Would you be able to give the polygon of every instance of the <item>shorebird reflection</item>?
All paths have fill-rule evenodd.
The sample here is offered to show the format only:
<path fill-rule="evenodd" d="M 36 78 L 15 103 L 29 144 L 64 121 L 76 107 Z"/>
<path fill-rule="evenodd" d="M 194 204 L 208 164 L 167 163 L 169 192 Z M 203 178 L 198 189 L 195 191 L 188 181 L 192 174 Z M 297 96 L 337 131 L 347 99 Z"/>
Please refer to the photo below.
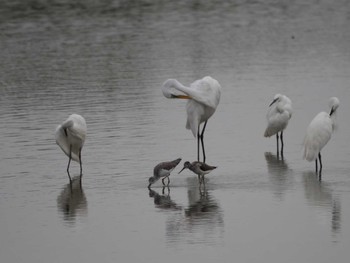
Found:
<path fill-rule="evenodd" d="M 164 186 L 162 190 L 162 194 L 160 194 L 154 190 L 153 190 L 150 188 L 148 188 L 149 192 L 149 197 L 150 197 L 154 199 L 154 203 L 157 208 L 165 209 L 169 209 L 178 210 L 182 209 L 180 205 L 179 207 L 175 202 L 171 200 L 170 193 L 170 189 L 171 188 Z"/>

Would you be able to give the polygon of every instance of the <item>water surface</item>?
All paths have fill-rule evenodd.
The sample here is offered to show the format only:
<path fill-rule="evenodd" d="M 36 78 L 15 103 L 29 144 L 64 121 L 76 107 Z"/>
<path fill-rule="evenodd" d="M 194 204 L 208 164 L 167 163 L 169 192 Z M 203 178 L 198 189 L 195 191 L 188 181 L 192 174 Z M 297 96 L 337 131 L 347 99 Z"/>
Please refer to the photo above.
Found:
<path fill-rule="evenodd" d="M 350 231 L 349 123 L 346 118 L 349 107 L 350 45 L 350 7 L 347 1 L 218 1 L 86 1 L 5 1 L 0 10 L 0 120 L 0 157 L 0 254 L 3 262 L 177 262 L 181 261 L 208 262 L 347 262 L 349 257 Z M 186 85 L 206 75 L 210 75 L 218 80 L 223 88 L 219 107 L 208 123 L 205 135 L 207 162 L 219 167 L 208 176 L 205 190 L 200 190 L 196 177 L 189 170 L 178 175 L 179 167 L 173 172 L 169 189 L 156 184 L 151 191 L 147 189 L 147 180 L 157 163 L 181 157 L 192 162 L 196 157 L 196 141 L 185 127 L 185 101 L 165 100 L 159 88 L 167 78 L 176 78 Z M 341 102 L 337 118 L 339 128 L 323 151 L 323 177 L 320 183 L 314 173 L 314 164 L 302 160 L 302 141 L 308 124 L 319 111 L 327 109 L 329 96 L 338 96 Z M 76 180 L 70 187 L 66 172 L 67 158 L 54 142 L 54 130 L 70 113 L 79 113 L 87 119 L 88 133 L 83 152 L 83 177 L 81 187 Z M 263 138 L 266 110 L 275 93 L 284 93 L 292 99 L 294 112 L 285 134 L 285 150 L 283 161 L 275 152 L 275 138 Z M 79 164 L 72 163 L 73 177 L 79 174 Z"/>

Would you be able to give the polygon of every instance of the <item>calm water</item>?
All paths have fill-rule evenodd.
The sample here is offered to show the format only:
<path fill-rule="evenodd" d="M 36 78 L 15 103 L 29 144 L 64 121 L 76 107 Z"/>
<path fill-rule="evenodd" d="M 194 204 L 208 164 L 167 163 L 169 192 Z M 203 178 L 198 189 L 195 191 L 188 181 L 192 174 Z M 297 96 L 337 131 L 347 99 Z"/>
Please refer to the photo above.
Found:
<path fill-rule="evenodd" d="M 0 262 L 225 262 L 348 262 L 350 241 L 350 123 L 346 115 L 350 110 L 350 2 L 345 0 L 273 1 L 159 1 L 4 1 L 0 9 L 0 168 Z M 209 175 L 205 191 L 199 191 L 196 176 L 187 171 L 178 175 L 179 167 L 172 173 L 170 189 L 163 189 L 158 182 L 150 192 L 147 188 L 147 180 L 157 163 L 181 157 L 192 162 L 196 157 L 196 141 L 185 127 L 185 102 L 165 100 L 159 88 L 166 78 L 176 78 L 186 85 L 209 74 L 220 82 L 223 89 L 219 107 L 208 123 L 205 140 L 208 163 L 219 167 Z M 308 123 L 320 110 L 327 110 L 329 96 L 338 96 L 341 102 L 337 118 L 339 128 L 323 151 L 323 179 L 320 183 L 313 172 L 314 164 L 302 160 L 301 145 Z M 76 180 L 70 188 L 66 172 L 67 158 L 55 143 L 54 132 L 57 125 L 73 112 L 81 114 L 87 119 L 88 135 L 83 151 L 84 175 L 81 189 Z M 286 132 L 284 160 L 278 159 L 275 152 L 275 138 L 263 139 L 266 110 L 275 93 L 284 93 L 293 100 L 294 113 Z M 79 167 L 75 162 L 71 167 L 74 176 L 78 175 Z"/>

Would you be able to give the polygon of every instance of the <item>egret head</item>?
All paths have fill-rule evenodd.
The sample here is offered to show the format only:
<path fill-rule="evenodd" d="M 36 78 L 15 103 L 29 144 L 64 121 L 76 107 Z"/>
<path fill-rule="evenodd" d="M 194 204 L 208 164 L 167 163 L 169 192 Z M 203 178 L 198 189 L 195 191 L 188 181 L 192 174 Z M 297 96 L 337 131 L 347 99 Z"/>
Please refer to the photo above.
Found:
<path fill-rule="evenodd" d="M 162 88 L 163 95 L 167 98 L 172 99 L 170 98 L 186 99 L 190 99 L 190 97 L 188 95 L 180 94 L 181 93 L 176 90 L 176 87 L 182 85 L 175 79 L 168 79 L 163 83 Z"/>
<path fill-rule="evenodd" d="M 275 103 L 280 101 L 282 99 L 282 95 L 280 94 L 276 94 L 274 97 L 273 101 L 270 103 L 269 107 Z"/>
<path fill-rule="evenodd" d="M 339 102 L 340 103 L 338 98 L 336 97 L 331 97 L 329 100 L 329 105 L 331 109 L 330 114 L 331 117 L 336 111 L 339 106 Z"/>
<path fill-rule="evenodd" d="M 185 169 L 190 167 L 191 165 L 192 164 L 188 161 L 187 160 L 184 164 L 183 168 L 182 169 L 179 173 L 179 174 Z"/>

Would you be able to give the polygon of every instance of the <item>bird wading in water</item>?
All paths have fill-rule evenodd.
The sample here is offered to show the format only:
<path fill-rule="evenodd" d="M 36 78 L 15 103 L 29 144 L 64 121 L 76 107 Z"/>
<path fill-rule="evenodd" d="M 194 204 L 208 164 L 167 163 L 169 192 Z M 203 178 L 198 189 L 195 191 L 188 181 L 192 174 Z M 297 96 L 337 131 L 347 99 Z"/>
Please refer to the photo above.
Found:
<path fill-rule="evenodd" d="M 202 147 L 203 161 L 205 164 L 206 158 L 204 143 L 204 133 L 208 120 L 215 112 L 220 100 L 221 92 L 221 87 L 218 81 L 209 76 L 195 81 L 188 88 L 175 79 L 168 79 L 163 83 L 162 88 L 163 95 L 167 98 L 172 99 L 186 99 L 188 100 L 186 108 L 187 116 L 186 128 L 191 130 L 193 134 L 197 139 L 197 161 L 200 161 L 200 143 Z M 202 130 L 200 132 L 200 125 L 204 123 Z"/>
<path fill-rule="evenodd" d="M 56 142 L 63 151 L 69 158 L 67 167 L 67 171 L 70 182 L 72 181 L 69 171 L 70 164 L 72 159 L 73 160 L 80 163 L 80 180 L 82 176 L 82 162 L 81 155 L 82 149 L 84 144 L 87 131 L 87 128 L 85 120 L 81 115 L 76 114 L 72 114 L 62 123 L 56 128 L 55 136 Z"/>
<path fill-rule="evenodd" d="M 187 160 L 184 164 L 184 166 L 180 172 L 179 171 L 179 175 L 184 169 L 188 169 L 198 175 L 198 179 L 200 184 L 204 183 L 204 175 L 205 175 L 209 173 L 213 170 L 217 168 L 216 166 L 211 166 L 203 162 L 195 161 L 191 163 L 188 161 Z"/>
<path fill-rule="evenodd" d="M 318 174 L 320 180 L 321 180 L 322 166 L 321 151 L 323 147 L 327 144 L 331 137 L 332 133 L 335 128 L 335 115 L 337 110 L 339 106 L 339 99 L 335 97 L 330 97 L 329 102 L 330 112 L 321 112 L 315 116 L 313 120 L 310 123 L 307 129 L 306 134 L 304 141 L 304 149 L 303 158 L 310 162 L 315 161 L 315 169 Z M 318 161 L 320 166 L 318 172 Z"/>
<path fill-rule="evenodd" d="M 152 184 L 153 184 L 161 178 L 162 178 L 162 182 L 164 186 L 165 184 L 164 180 L 167 178 L 168 180 L 167 186 L 168 185 L 170 184 L 170 179 L 169 177 L 172 170 L 180 163 L 181 159 L 182 158 L 178 158 L 178 159 L 172 161 L 164 162 L 160 163 L 154 167 L 153 176 L 149 178 L 149 183 L 148 188 L 150 188 Z"/>
<path fill-rule="evenodd" d="M 290 99 L 286 96 L 281 94 L 276 94 L 273 100 L 270 105 L 266 116 L 267 120 L 267 126 L 264 133 L 264 137 L 270 137 L 276 134 L 277 148 L 277 154 L 279 157 L 279 137 L 281 141 L 281 150 L 280 152 L 283 159 L 284 142 L 283 141 L 283 131 L 285 130 L 292 115 L 292 103 Z M 277 134 L 280 133 L 280 136 Z"/>

